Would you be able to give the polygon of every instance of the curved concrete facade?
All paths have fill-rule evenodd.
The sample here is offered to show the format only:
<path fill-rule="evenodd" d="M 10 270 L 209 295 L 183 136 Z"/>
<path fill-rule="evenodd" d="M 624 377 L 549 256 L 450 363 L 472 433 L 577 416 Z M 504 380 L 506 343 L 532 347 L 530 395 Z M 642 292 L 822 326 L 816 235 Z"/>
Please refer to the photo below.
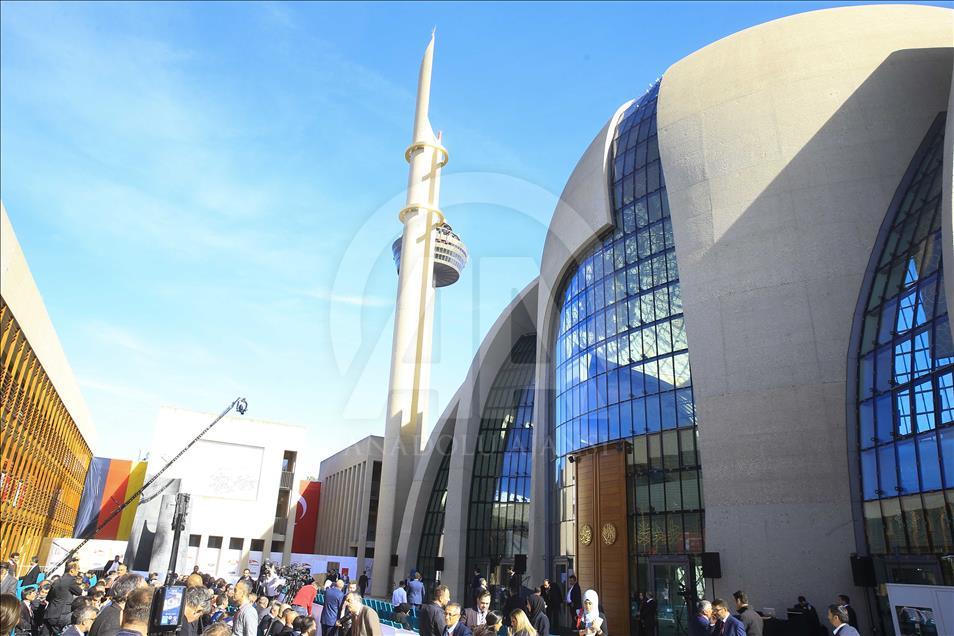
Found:
<path fill-rule="evenodd" d="M 852 583 L 849 556 L 866 548 L 857 539 L 852 504 L 848 427 L 853 427 L 850 376 L 858 366 L 851 349 L 856 309 L 879 230 L 909 163 L 939 113 L 954 106 L 951 88 L 953 11 L 922 6 L 873 6 L 835 9 L 800 14 L 745 30 L 704 48 L 671 66 L 660 82 L 657 112 L 658 141 L 674 235 L 690 356 L 704 489 L 705 551 L 721 553 L 722 579 L 707 582 L 707 597 L 747 589 L 755 607 L 784 611 L 802 592 L 821 607 L 840 593 L 864 596 Z M 454 435 L 444 529 L 444 553 L 448 558 L 443 578 L 456 598 L 464 599 L 468 498 L 481 411 L 496 374 L 519 335 L 537 332 L 528 576 L 533 583 L 552 575 L 561 548 L 549 524 L 556 508 L 551 471 L 554 370 L 561 286 L 598 238 L 614 226 L 610 186 L 614 133 L 630 102 L 620 106 L 584 152 L 558 201 L 545 241 L 539 278 L 510 305 L 485 339 L 466 379 L 437 427 L 439 436 Z M 409 529 L 401 535 L 399 572 L 406 572 L 416 559 L 420 523 L 440 460 L 436 453 L 417 470 Z M 947 123 L 943 204 L 948 304 L 954 302 L 951 165 L 954 160 L 953 117 Z"/>
<path fill-rule="evenodd" d="M 937 114 L 947 108 L 952 66 L 951 11 L 914 5 L 836 9 L 802 14 L 755 27 L 726 38 L 678 62 L 665 73 L 659 97 L 658 124 L 660 148 L 669 194 L 690 349 L 705 490 L 706 550 L 721 553 L 723 578 L 716 585 L 724 592 L 748 589 L 756 606 L 787 607 L 801 590 L 824 600 L 853 590 L 849 555 L 857 551 L 849 490 L 849 450 L 846 444 L 846 370 L 858 367 L 849 358 L 854 312 L 878 231 L 895 191 L 913 155 Z"/>
<path fill-rule="evenodd" d="M 460 404 L 461 387 L 443 412 L 434 428 L 412 481 L 405 513 L 405 521 L 400 530 L 398 541 L 398 567 L 389 569 L 389 565 L 382 560 L 377 563 L 384 565 L 378 572 L 390 572 L 390 579 L 387 583 L 392 590 L 396 582 L 406 577 L 407 573 L 417 564 L 419 553 L 421 534 L 432 488 L 438 473 L 441 462 L 454 436 Z"/>
<path fill-rule="evenodd" d="M 476 443 L 482 415 L 488 395 L 496 377 L 520 336 L 536 331 L 535 313 L 537 305 L 538 281 L 534 280 L 518 294 L 498 318 L 483 340 L 464 381 L 439 420 L 414 478 L 408 504 L 410 516 L 402 528 L 398 546 L 399 558 L 397 572 L 406 574 L 416 564 L 424 518 L 433 485 L 442 459 L 451 438 L 453 443 L 448 475 L 448 495 L 445 506 L 443 554 L 447 558 L 441 580 L 456 592 L 467 589 L 465 558 L 467 551 L 468 503 L 470 494 Z"/>

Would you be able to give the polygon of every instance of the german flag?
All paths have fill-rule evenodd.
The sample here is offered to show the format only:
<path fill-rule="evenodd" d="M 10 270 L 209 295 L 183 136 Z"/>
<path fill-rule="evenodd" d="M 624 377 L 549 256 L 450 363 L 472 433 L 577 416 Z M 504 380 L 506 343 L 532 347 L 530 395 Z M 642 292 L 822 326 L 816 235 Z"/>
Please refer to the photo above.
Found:
<path fill-rule="evenodd" d="M 133 501 L 125 510 L 97 532 L 94 531 L 105 519 L 125 502 L 128 497 L 143 485 L 146 472 L 147 462 L 135 462 L 127 460 L 94 457 L 88 469 L 74 530 L 74 537 L 113 540 L 128 540 L 139 500 Z"/>

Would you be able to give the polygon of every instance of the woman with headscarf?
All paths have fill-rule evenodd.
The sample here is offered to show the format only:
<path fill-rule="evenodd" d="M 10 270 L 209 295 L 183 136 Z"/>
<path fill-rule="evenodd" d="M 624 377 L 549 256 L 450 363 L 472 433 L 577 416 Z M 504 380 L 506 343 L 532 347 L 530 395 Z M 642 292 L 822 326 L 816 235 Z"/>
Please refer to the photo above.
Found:
<path fill-rule="evenodd" d="M 525 612 L 520 609 L 515 609 L 509 614 L 511 626 L 510 636 L 538 636 L 537 632 L 529 620 Z M 543 636 L 548 636 L 544 634 Z"/>
<path fill-rule="evenodd" d="M 486 616 L 484 624 L 477 626 L 473 633 L 473 636 L 496 636 L 502 625 L 503 621 L 502 617 L 497 611 L 489 611 Z"/>
<path fill-rule="evenodd" d="M 599 603 L 598 594 L 593 589 L 587 589 L 583 596 L 583 607 L 578 629 L 579 636 L 609 636 L 605 616 L 599 610 Z"/>
<path fill-rule="evenodd" d="M 550 632 L 550 624 L 549 619 L 546 613 L 546 606 L 545 602 L 540 594 L 534 593 L 529 596 L 527 600 L 528 618 L 539 636 L 549 636 Z"/>

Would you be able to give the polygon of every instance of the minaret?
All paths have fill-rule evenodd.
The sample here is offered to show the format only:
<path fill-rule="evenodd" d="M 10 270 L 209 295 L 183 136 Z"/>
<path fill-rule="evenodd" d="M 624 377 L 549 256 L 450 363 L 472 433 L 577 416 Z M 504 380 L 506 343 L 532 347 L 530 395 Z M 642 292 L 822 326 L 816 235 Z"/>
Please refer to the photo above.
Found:
<path fill-rule="evenodd" d="M 467 253 L 460 239 L 452 231 L 439 207 L 440 171 L 448 162 L 448 153 L 432 130 L 428 115 L 434 46 L 433 32 L 420 68 L 412 142 L 405 152 L 409 167 L 406 205 L 398 215 L 403 225 L 403 235 L 392 247 L 399 275 L 396 305 L 378 513 L 375 537 L 375 570 L 372 577 L 372 593 L 376 596 L 387 596 L 391 579 L 399 579 L 390 566 L 391 555 L 395 553 L 417 460 L 428 439 L 424 427 L 427 417 L 433 331 L 435 288 L 455 283 L 467 261 Z M 411 566 L 401 559 L 398 566 L 404 570 Z"/>

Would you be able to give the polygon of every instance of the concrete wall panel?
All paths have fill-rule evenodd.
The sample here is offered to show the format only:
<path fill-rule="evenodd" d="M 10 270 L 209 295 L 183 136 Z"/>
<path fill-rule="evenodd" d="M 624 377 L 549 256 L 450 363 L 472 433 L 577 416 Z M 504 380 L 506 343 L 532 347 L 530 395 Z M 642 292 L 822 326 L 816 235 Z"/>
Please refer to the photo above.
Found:
<path fill-rule="evenodd" d="M 912 157 L 936 115 L 947 107 L 951 79 L 953 11 L 917 6 L 871 6 L 811 12 L 760 25 L 716 42 L 673 65 L 662 78 L 658 111 L 659 143 L 672 214 L 698 413 L 706 515 L 706 549 L 722 554 L 723 579 L 716 583 L 722 596 L 740 588 L 748 590 L 756 607 L 786 608 L 803 592 L 821 607 L 841 591 L 863 597 L 852 585 L 849 557 L 856 549 L 849 491 L 845 417 L 847 360 L 854 312 L 873 244 L 892 197 Z"/>

